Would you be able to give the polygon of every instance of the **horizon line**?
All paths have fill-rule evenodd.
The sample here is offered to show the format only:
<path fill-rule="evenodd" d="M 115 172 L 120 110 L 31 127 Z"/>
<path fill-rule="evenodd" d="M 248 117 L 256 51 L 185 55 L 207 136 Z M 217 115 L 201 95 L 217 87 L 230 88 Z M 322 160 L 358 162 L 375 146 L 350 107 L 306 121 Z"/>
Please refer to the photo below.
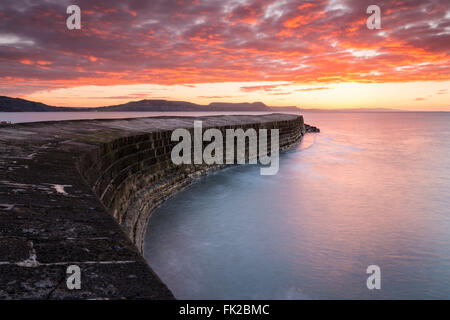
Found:
<path fill-rule="evenodd" d="M 443 112 L 448 113 L 450 110 L 415 110 L 401 109 L 382 107 L 362 107 L 348 108 L 344 107 L 330 108 L 326 108 L 300 107 L 292 105 L 288 106 L 279 106 L 268 105 L 262 101 L 256 101 L 250 102 L 246 101 L 240 102 L 228 102 L 212 101 L 208 104 L 201 104 L 185 100 L 173 100 L 152 98 L 148 99 L 132 100 L 122 103 L 110 105 L 88 106 L 85 107 L 81 106 L 65 106 L 61 105 L 57 106 L 48 104 L 42 101 L 26 99 L 22 97 L 13 97 L 4 95 L 0 95 L 0 98 L 19 99 L 31 102 L 44 104 L 50 107 L 59 108 L 88 109 L 104 108 L 113 106 L 124 105 L 128 103 L 144 101 L 164 101 L 177 102 L 190 103 L 201 106 L 208 106 L 214 103 L 237 104 L 250 104 L 261 103 L 270 108 L 295 108 L 301 111 L 323 111 L 332 112 L 353 111 L 368 112 L 366 113 L 375 112 L 384 112 L 388 113 L 403 112 Z M 188 111 L 111 111 L 114 112 L 209 112 L 207 111 L 192 111 L 186 110 Z M 248 111 L 251 112 L 266 112 L 264 111 Z M 232 112 L 240 112 L 238 111 L 229 111 Z M 223 113 L 227 111 L 219 111 Z"/>

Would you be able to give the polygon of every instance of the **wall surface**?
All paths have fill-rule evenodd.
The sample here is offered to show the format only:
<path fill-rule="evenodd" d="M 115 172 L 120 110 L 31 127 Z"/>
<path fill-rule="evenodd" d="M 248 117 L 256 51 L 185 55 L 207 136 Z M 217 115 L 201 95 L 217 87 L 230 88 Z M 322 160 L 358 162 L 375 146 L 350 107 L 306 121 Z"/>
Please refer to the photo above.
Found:
<path fill-rule="evenodd" d="M 207 173 L 224 167 L 224 165 L 174 165 L 169 157 L 176 142 L 170 141 L 173 129 L 186 128 L 192 131 L 194 120 L 203 120 L 203 129 L 218 128 L 223 132 L 229 128 L 280 129 L 280 150 L 286 150 L 298 143 L 305 132 L 302 116 L 282 114 L 253 116 L 163 117 L 109 120 L 88 120 L 30 123 L 0 127 L 0 299 L 105 299 L 173 299 L 172 293 L 151 269 L 141 255 L 146 228 L 152 212 L 163 202 Z M 79 265 L 82 273 L 80 290 L 68 290 L 66 283 L 68 265 Z"/>

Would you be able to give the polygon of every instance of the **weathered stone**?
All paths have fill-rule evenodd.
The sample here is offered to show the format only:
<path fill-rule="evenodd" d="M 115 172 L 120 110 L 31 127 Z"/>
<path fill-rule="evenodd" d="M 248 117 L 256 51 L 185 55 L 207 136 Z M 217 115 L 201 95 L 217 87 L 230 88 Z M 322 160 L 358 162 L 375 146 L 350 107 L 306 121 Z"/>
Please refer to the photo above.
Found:
<path fill-rule="evenodd" d="M 0 298 L 5 299 L 172 299 L 173 295 L 146 263 L 141 254 L 148 221 L 155 208 L 201 176 L 225 167 L 225 165 L 187 165 L 175 166 L 170 159 L 170 153 L 175 143 L 170 140 L 172 130 L 179 128 L 187 128 L 192 131 L 194 120 L 203 120 L 203 129 L 214 127 L 225 132 L 226 128 L 280 129 L 280 148 L 285 151 L 298 143 L 305 132 L 303 118 L 295 115 L 272 114 L 260 116 L 158 117 L 150 118 L 45 122 L 10 125 L 0 128 L 0 254 Z M 66 286 L 66 268 L 72 264 L 80 265 L 82 273 L 82 290 L 69 290 Z"/>
<path fill-rule="evenodd" d="M 308 133 L 319 133 L 320 131 L 320 129 L 314 126 L 313 126 L 306 124 L 305 125 L 305 131 Z"/>

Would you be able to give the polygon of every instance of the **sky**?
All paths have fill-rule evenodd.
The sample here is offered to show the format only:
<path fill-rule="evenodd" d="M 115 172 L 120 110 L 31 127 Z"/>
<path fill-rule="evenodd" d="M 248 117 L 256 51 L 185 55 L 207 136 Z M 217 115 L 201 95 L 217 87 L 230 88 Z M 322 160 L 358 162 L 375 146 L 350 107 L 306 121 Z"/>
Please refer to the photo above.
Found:
<path fill-rule="evenodd" d="M 316 0 L 312 1 L 290 0 L 70 0 L 20 0 L 10 1 L 0 0 L 0 95 L 19 97 L 58 106 L 104 106 L 144 99 L 182 100 L 203 104 L 214 102 L 249 102 L 260 101 L 273 106 L 295 106 L 303 108 L 390 108 L 407 110 L 450 111 L 450 0 Z M 66 25 L 68 6 L 73 4 L 81 7 L 81 29 L 69 30 Z M 369 29 L 365 23 L 371 15 L 365 11 L 372 4 L 381 8 L 381 29 Z"/>

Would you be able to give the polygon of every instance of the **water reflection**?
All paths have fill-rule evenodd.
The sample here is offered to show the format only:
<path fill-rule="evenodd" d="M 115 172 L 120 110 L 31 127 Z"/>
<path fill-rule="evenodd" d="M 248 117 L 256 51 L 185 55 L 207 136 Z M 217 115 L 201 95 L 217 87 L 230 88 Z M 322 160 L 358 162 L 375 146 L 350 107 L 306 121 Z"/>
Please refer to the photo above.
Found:
<path fill-rule="evenodd" d="M 308 122 L 321 128 L 322 134 L 307 136 L 297 150 L 282 156 L 277 176 L 260 176 L 256 166 L 244 166 L 227 170 L 208 177 L 163 205 L 150 221 L 145 248 L 146 259 L 179 298 L 202 299 L 315 299 L 348 298 L 353 299 L 450 298 L 450 214 L 448 192 L 450 185 L 449 114 L 305 114 Z M 380 265 L 382 272 L 382 290 L 370 292 L 366 287 L 366 267 L 372 264 Z"/>

